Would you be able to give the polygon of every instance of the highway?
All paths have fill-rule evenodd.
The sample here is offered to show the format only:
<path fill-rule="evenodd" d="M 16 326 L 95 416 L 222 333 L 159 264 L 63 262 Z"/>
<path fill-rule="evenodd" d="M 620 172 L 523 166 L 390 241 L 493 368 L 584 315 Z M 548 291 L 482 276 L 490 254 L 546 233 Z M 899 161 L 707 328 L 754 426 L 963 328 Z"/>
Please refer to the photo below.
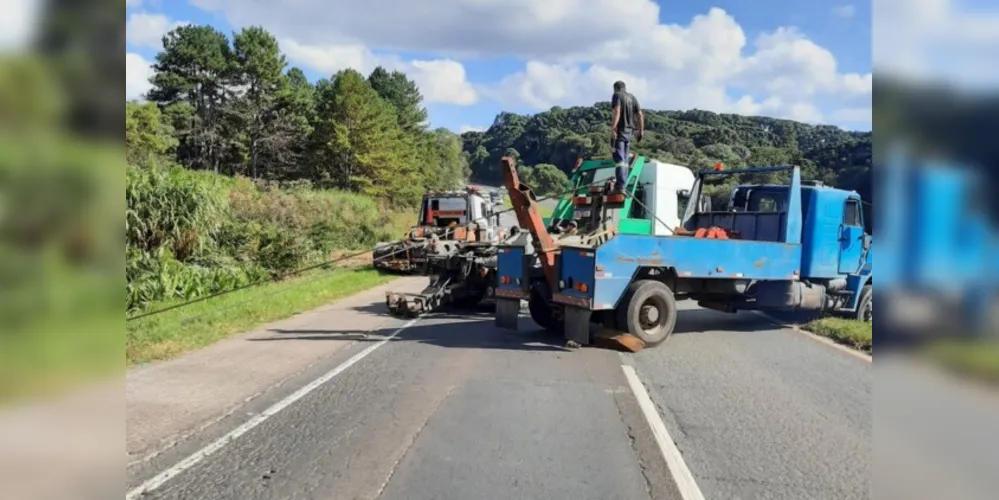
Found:
<path fill-rule="evenodd" d="M 488 310 L 466 315 L 438 313 L 413 322 L 385 317 L 378 289 L 335 306 L 271 325 L 187 357 L 129 373 L 127 380 L 129 465 L 125 476 L 130 498 L 183 499 L 518 499 L 869 498 L 872 473 L 872 363 L 751 313 L 723 314 L 684 304 L 674 336 L 663 345 L 632 355 L 594 348 L 566 350 L 561 339 L 542 332 L 524 315 L 519 333 L 496 329 Z M 652 428 L 662 424 L 676 445 L 658 442 Z M 421 278 L 404 278 L 391 286 L 419 288 Z M 635 370 L 639 386 L 628 382 L 627 370 Z M 688 469 L 694 482 L 685 482 L 682 469 Z M 640 403 L 646 391 L 653 404 Z"/>

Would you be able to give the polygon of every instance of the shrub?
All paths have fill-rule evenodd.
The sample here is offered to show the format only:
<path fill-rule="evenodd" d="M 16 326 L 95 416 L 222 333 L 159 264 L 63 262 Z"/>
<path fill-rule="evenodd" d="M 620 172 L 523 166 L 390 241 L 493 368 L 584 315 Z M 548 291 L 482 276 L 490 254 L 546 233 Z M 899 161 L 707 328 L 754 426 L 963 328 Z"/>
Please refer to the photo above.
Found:
<path fill-rule="evenodd" d="M 329 259 L 340 252 L 370 248 L 377 242 L 397 239 L 413 215 L 396 213 L 369 197 L 335 190 L 314 190 L 308 182 L 281 183 L 222 177 L 211 173 L 154 167 L 128 167 L 126 194 L 126 309 L 131 312 L 142 309 L 154 302 L 193 298 L 229 289 Z"/>

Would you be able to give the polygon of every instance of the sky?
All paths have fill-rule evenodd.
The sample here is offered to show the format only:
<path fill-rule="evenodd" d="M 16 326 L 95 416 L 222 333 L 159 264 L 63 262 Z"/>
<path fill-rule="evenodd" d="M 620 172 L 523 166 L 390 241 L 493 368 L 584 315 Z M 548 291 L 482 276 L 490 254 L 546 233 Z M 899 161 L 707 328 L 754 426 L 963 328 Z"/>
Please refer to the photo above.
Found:
<path fill-rule="evenodd" d="M 226 33 L 251 25 L 261 25 L 276 36 L 291 66 L 302 68 L 313 81 L 349 67 L 367 73 L 379 65 L 406 72 L 422 89 L 432 126 L 461 131 L 486 129 L 500 111 L 532 113 L 558 106 L 590 105 L 610 99 L 612 82 L 623 79 L 645 109 L 696 109 L 778 117 L 857 130 L 870 130 L 872 89 L 871 2 L 840 0 L 681 0 L 423 0 L 415 3 L 396 0 L 127 0 L 127 98 L 139 97 L 149 86 L 150 65 L 161 48 L 162 34 L 183 23 L 209 24 Z"/>

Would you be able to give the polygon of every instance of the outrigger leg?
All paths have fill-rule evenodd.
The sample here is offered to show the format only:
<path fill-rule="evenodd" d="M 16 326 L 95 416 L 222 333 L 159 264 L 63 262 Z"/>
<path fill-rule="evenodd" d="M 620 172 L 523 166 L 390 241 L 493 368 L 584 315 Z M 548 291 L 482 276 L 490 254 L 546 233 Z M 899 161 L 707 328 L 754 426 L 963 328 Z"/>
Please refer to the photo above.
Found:
<path fill-rule="evenodd" d="M 503 298 L 496 297 L 495 302 L 495 325 L 501 328 L 518 331 L 518 319 L 520 314 L 521 304 L 521 299 Z"/>
<path fill-rule="evenodd" d="M 445 279 L 434 281 L 420 293 L 416 294 L 410 293 L 386 292 L 386 304 L 390 312 L 395 315 L 413 318 L 433 311 L 442 305 L 447 295 L 447 289 L 450 279 Z"/>

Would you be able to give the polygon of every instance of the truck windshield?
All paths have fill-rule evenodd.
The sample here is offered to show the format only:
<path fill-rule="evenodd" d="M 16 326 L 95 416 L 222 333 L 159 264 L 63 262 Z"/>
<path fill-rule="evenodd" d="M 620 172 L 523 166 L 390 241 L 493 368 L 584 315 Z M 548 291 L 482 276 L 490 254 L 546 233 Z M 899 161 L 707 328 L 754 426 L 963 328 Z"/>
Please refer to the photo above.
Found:
<path fill-rule="evenodd" d="M 440 197 L 438 198 L 426 198 L 421 209 L 420 218 L 421 224 L 435 225 L 439 227 L 444 227 L 454 222 L 460 225 L 468 223 L 467 200 L 461 197 Z"/>
<path fill-rule="evenodd" d="M 462 211 L 466 210 L 466 202 L 463 198 L 454 197 L 452 198 L 439 198 L 431 200 L 431 208 L 435 211 Z"/>
<path fill-rule="evenodd" d="M 677 190 L 677 215 L 678 219 L 682 221 L 684 218 L 690 198 L 690 190 Z"/>
<path fill-rule="evenodd" d="M 603 168 L 597 168 L 581 172 L 579 179 L 576 185 L 577 188 L 605 182 L 606 180 L 614 178 L 615 171 L 614 167 L 605 167 Z"/>

